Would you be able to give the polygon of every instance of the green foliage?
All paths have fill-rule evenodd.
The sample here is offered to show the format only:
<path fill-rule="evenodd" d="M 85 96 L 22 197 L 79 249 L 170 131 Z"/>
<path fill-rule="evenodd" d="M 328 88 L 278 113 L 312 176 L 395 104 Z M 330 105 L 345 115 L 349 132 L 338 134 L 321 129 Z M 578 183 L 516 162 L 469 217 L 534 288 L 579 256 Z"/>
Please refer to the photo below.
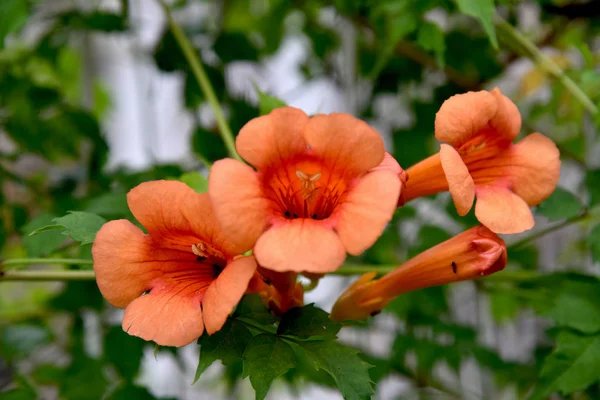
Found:
<path fill-rule="evenodd" d="M 280 338 L 276 336 L 268 334 L 260 334 L 252 338 L 248 343 L 243 356 L 243 377 L 249 376 L 250 380 L 256 392 L 256 400 L 262 400 L 265 398 L 274 379 L 282 375 L 296 366 L 294 351 L 291 346 Z"/>
<path fill-rule="evenodd" d="M 260 115 L 265 115 L 270 113 L 273 109 L 286 106 L 286 104 L 281 100 L 273 96 L 267 94 L 263 92 L 256 88 L 256 91 L 258 95 L 259 105 L 259 111 Z"/>
<path fill-rule="evenodd" d="M 591 254 L 592 258 L 595 262 L 600 262 L 600 224 L 593 227 L 587 238 L 587 242 L 590 249 Z"/>
<path fill-rule="evenodd" d="M 498 43 L 495 30 L 493 23 L 493 18 L 495 13 L 494 4 L 494 0 L 456 0 L 456 2 L 460 11 L 465 14 L 473 17 L 479 20 L 482 25 L 492 44 L 496 48 L 498 47 Z"/>
<path fill-rule="evenodd" d="M 446 49 L 444 35 L 443 31 L 436 24 L 425 22 L 419 28 L 417 39 L 417 43 L 426 50 L 434 52 L 438 66 L 443 69 L 445 63 L 444 54 Z"/>
<path fill-rule="evenodd" d="M 95 214 L 78 211 L 73 211 L 64 216 L 52 219 L 53 224 L 39 228 L 29 234 L 32 236 L 45 232 L 60 230 L 62 234 L 69 237 L 83 245 L 93 243 L 96 234 L 107 220 Z"/>
<path fill-rule="evenodd" d="M 34 257 L 38 257 L 50 255 L 55 250 L 65 241 L 65 237 L 61 235 L 57 235 L 53 232 L 49 231 L 41 231 L 36 235 L 30 235 L 30 233 L 36 231 L 52 224 L 56 216 L 48 213 L 42 213 L 25 225 L 22 230 L 25 235 L 23 238 L 23 244 L 25 247 L 29 256 Z"/>
<path fill-rule="evenodd" d="M 356 355 L 359 351 L 343 345 L 337 342 L 325 341 L 308 341 L 302 343 L 300 347 L 307 357 L 317 370 L 324 370 L 334 379 L 338 388 L 346 400 L 369 399 L 374 392 L 371 379 L 369 375 L 368 371 L 371 366 Z"/>
<path fill-rule="evenodd" d="M 283 335 L 289 335 L 306 339 L 318 339 L 322 340 L 335 338 L 341 327 L 330 320 L 327 313 L 311 304 L 304 307 L 292 309 L 286 313 L 280 322 L 277 333 Z"/>
<path fill-rule="evenodd" d="M 551 220 L 557 220 L 574 217 L 580 214 L 584 208 L 582 201 L 573 194 L 559 187 L 552 193 L 552 195 L 538 206 L 537 213 L 545 216 Z"/>
<path fill-rule="evenodd" d="M 179 176 L 178 180 L 188 185 L 198 193 L 203 193 L 208 191 L 208 181 L 205 176 L 198 172 L 189 172 Z"/>
<path fill-rule="evenodd" d="M 545 359 L 540 376 L 540 380 L 535 391 L 528 399 L 532 400 L 545 398 L 553 392 L 557 391 L 566 394 L 580 391 L 600 380 L 598 372 L 600 368 L 600 336 L 583 336 L 567 331 L 561 331 L 556 337 L 556 347 L 552 354 Z"/>

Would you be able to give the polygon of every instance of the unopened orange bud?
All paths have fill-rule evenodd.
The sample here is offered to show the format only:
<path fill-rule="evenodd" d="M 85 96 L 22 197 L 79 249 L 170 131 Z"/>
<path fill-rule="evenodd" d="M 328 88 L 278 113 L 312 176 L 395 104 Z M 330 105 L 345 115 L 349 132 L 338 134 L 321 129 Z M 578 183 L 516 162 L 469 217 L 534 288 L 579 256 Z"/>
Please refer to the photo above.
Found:
<path fill-rule="evenodd" d="M 361 320 L 378 313 L 392 300 L 399 295 L 407 292 L 448 283 L 474 279 L 494 273 L 503 269 L 507 262 L 506 246 L 503 240 L 484 226 L 476 226 L 418 255 L 384 276 L 378 280 L 374 280 L 376 273 L 372 272 L 363 275 L 340 296 L 333 308 L 331 318 L 336 321 L 347 320 Z"/>

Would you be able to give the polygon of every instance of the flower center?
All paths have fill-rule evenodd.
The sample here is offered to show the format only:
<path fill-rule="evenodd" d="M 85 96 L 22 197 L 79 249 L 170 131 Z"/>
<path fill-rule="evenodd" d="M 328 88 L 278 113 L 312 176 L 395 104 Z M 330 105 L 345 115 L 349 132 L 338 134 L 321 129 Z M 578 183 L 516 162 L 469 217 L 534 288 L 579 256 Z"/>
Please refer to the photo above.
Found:
<path fill-rule="evenodd" d="M 200 263 L 211 268 L 213 273 L 214 278 L 218 277 L 219 275 L 225 267 L 227 263 L 226 259 L 223 253 L 211 246 L 203 242 L 199 242 L 191 246 L 193 254 L 196 256 L 196 260 Z"/>
<path fill-rule="evenodd" d="M 267 195 L 276 205 L 282 216 L 287 219 L 306 218 L 321 220 L 328 218 L 333 212 L 342 199 L 348 188 L 351 179 L 342 172 L 335 170 L 313 160 L 303 160 L 283 165 L 266 172 L 262 178 Z"/>

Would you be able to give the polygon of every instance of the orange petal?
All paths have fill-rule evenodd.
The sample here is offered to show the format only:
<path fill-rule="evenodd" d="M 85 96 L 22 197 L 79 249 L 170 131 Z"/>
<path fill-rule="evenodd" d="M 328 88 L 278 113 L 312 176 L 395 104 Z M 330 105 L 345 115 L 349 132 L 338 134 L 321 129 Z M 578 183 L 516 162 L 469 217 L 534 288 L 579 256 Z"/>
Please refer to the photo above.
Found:
<path fill-rule="evenodd" d="M 233 245 L 221 231 L 216 221 L 208 194 L 204 193 L 199 194 L 182 182 L 161 180 L 142 183 L 131 190 L 127 196 L 129 207 L 136 218 L 147 230 L 157 243 L 164 247 L 173 247 L 188 250 L 190 245 L 201 240 L 231 256 L 239 254 L 241 250 Z"/>
<path fill-rule="evenodd" d="M 240 131 L 236 140 L 236 148 L 241 157 L 256 168 L 260 170 L 272 164 L 279 163 L 296 155 L 307 151 L 306 143 L 302 133 L 308 121 L 307 115 L 300 109 L 289 107 L 274 109 L 270 114 L 253 119 L 246 124 Z"/>
<path fill-rule="evenodd" d="M 488 123 L 496 114 L 498 106 L 495 97 L 487 91 L 481 91 L 477 92 L 469 92 L 464 94 L 454 95 L 444 102 L 436 115 L 435 124 L 435 136 L 439 141 L 448 143 L 457 148 L 466 142 L 473 136 L 483 129 L 487 127 Z"/>
<path fill-rule="evenodd" d="M 515 104 L 507 97 L 500 92 L 499 88 L 496 88 L 490 92 L 496 99 L 498 107 L 496 115 L 490 120 L 490 126 L 504 139 L 509 142 L 512 142 L 519 132 L 521 128 L 521 115 Z"/>
<path fill-rule="evenodd" d="M 533 216 L 526 202 L 507 188 L 499 186 L 477 186 L 476 190 L 477 200 L 475 210 L 475 215 L 479 221 L 493 232 L 503 234 L 516 234 L 532 228 L 534 224 Z"/>
<path fill-rule="evenodd" d="M 430 195 L 449 190 L 448 180 L 445 175 L 441 162 L 440 154 L 439 152 L 410 167 L 406 172 L 407 177 L 405 186 L 402 191 L 402 199 L 407 202 L 416 198 Z"/>
<path fill-rule="evenodd" d="M 459 215 L 464 216 L 470 211 L 475 197 L 475 184 L 467 168 L 458 152 L 452 146 L 442 143 L 440 151 L 441 164 L 445 174 L 454 203 Z"/>
<path fill-rule="evenodd" d="M 352 255 L 358 255 L 375 243 L 383 231 L 385 227 L 391 220 L 397 205 L 401 184 L 397 175 L 385 170 L 369 172 L 360 181 L 356 187 L 352 188 L 343 203 L 338 206 L 332 219 L 336 220 L 335 228 L 345 249 Z"/>
<path fill-rule="evenodd" d="M 393 156 L 389 153 L 385 152 L 383 161 L 376 167 L 369 170 L 370 172 L 374 171 L 385 170 L 392 172 L 397 175 L 399 180 L 401 184 L 400 193 L 397 204 L 398 207 L 404 205 L 406 200 L 403 194 L 404 189 L 406 186 L 408 180 L 408 176 L 406 172 L 401 168 L 399 164 Z"/>
<path fill-rule="evenodd" d="M 344 248 L 338 237 L 332 229 L 325 226 L 322 221 L 317 221 L 309 219 L 296 219 L 283 221 L 267 230 L 258 240 L 254 249 L 254 254 L 258 262 L 262 267 L 282 272 L 288 271 L 301 272 L 305 271 L 317 273 L 324 273 L 333 271 L 339 268 L 345 259 L 346 255 Z"/>
<path fill-rule="evenodd" d="M 360 174 L 379 165 L 383 161 L 385 152 L 383 140 L 377 131 L 372 128 L 365 122 L 343 113 L 335 113 L 328 115 L 317 115 L 311 118 L 304 128 L 304 136 L 312 151 L 336 168 L 343 169 L 353 175 Z"/>
<path fill-rule="evenodd" d="M 245 251 L 251 249 L 268 225 L 268 212 L 270 204 L 264 195 L 257 173 L 249 167 L 233 159 L 223 159 L 212 165 L 209 178 L 209 193 L 216 216 L 223 230 L 228 236 L 229 240 Z"/>
<path fill-rule="evenodd" d="M 131 335 L 165 346 L 183 346 L 189 344 L 202 335 L 204 328 L 200 303 L 202 294 L 198 291 L 207 283 L 197 282 L 193 284 L 189 284 L 173 286 L 166 286 L 154 289 L 147 294 L 136 299 L 126 308 L 122 325 L 123 329 Z"/>
<path fill-rule="evenodd" d="M 103 296 L 108 302 L 117 307 L 123 308 L 151 287 L 151 281 L 161 274 L 160 269 L 152 268 L 142 262 L 152 260 L 152 239 L 127 220 L 117 220 L 106 223 L 97 234 L 92 249 L 93 258 L 97 284 Z"/>
<path fill-rule="evenodd" d="M 249 257 L 242 257 L 228 263 L 217 279 L 210 285 L 202 301 L 202 305 L 204 322 L 207 332 L 211 334 L 221 329 L 227 318 L 234 308 L 239 302 L 248 287 L 248 285 L 257 267 L 255 257 L 251 256 Z"/>
<path fill-rule="evenodd" d="M 561 163 L 559 151 L 553 141 L 538 133 L 534 133 L 529 135 L 511 148 L 513 164 L 509 168 L 510 178 L 513 184 L 512 188 L 514 192 L 526 201 L 528 205 L 533 206 L 539 204 L 549 196 L 555 189 L 560 177 L 560 167 Z"/>

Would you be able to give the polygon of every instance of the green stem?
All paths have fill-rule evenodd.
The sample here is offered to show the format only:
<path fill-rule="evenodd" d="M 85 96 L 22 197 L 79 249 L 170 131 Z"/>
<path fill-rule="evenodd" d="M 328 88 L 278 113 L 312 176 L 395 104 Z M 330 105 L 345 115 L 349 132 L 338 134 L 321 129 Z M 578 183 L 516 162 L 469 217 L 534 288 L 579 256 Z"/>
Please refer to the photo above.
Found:
<path fill-rule="evenodd" d="M 94 271 L 19 271 L 7 270 L 9 271 L 0 271 L 0 282 L 5 281 L 86 281 L 95 279 Z"/>
<path fill-rule="evenodd" d="M 236 152 L 234 137 L 226 121 L 223 111 L 199 58 L 195 50 L 179 25 L 173 19 L 169 8 L 163 0 L 158 0 L 163 8 L 170 28 L 189 65 L 194 76 L 211 107 L 215 117 L 220 134 L 231 157 L 236 159 L 242 161 L 241 157 Z"/>
<path fill-rule="evenodd" d="M 500 17 L 496 16 L 495 24 L 498 30 L 499 38 L 504 41 L 506 45 L 513 47 L 513 50 L 521 50 L 523 54 L 529 58 L 537 65 L 560 82 L 592 115 L 598 115 L 598 108 L 581 88 L 569 77 L 564 72 L 553 60 L 540 51 L 538 47 L 510 24 Z"/>
<path fill-rule="evenodd" d="M 582 221 L 590 217 L 590 214 L 586 211 L 576 216 L 567 219 L 560 223 L 551 226 L 547 228 L 534 233 L 531 235 L 507 246 L 507 250 L 509 251 L 517 249 L 550 233 L 561 229 L 571 224 Z"/>
<path fill-rule="evenodd" d="M 93 265 L 93 261 L 86 259 L 57 258 L 24 258 L 22 259 L 11 259 L 0 262 L 0 266 L 15 265 L 45 264 L 56 264 L 79 265 Z"/>
<path fill-rule="evenodd" d="M 336 275 L 346 276 L 359 275 L 366 273 L 376 271 L 378 275 L 382 275 L 392 271 L 400 265 L 371 265 L 365 264 L 363 265 L 345 265 L 335 271 L 331 272 L 331 274 Z"/>

